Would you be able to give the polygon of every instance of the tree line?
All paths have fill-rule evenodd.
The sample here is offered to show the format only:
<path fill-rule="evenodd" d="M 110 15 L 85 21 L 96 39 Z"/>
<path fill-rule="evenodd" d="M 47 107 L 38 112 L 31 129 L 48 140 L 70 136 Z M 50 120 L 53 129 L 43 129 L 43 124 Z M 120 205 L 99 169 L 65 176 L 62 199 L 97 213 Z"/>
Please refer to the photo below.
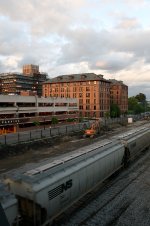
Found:
<path fill-rule="evenodd" d="M 129 97 L 128 100 L 128 111 L 123 113 L 125 114 L 123 115 L 132 114 L 140 114 L 145 112 L 150 111 L 150 108 L 147 101 L 146 96 L 145 94 L 141 93 L 140 93 L 135 96 Z M 109 112 L 105 113 L 105 117 L 109 117 L 110 116 L 112 118 L 120 117 L 121 113 L 121 111 L 118 105 L 116 104 L 111 104 L 110 109 L 110 114 Z"/>

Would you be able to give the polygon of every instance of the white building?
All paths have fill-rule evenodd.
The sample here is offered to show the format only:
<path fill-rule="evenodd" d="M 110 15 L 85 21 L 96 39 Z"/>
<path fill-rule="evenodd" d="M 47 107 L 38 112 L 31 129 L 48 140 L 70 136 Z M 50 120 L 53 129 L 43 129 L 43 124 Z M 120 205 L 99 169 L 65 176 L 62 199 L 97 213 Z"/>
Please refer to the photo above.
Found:
<path fill-rule="evenodd" d="M 30 96 L 10 95 L 0 95 L 0 125 L 1 131 L 10 127 L 11 124 L 14 130 L 14 124 L 18 124 L 19 126 L 35 122 L 35 121 L 39 121 L 41 123 L 46 123 L 51 121 L 52 117 L 56 116 L 58 120 L 65 120 L 68 118 L 77 118 L 79 109 L 78 100 L 75 98 L 70 98 L 50 97 L 46 98 L 42 97 L 40 98 L 36 96 Z"/>

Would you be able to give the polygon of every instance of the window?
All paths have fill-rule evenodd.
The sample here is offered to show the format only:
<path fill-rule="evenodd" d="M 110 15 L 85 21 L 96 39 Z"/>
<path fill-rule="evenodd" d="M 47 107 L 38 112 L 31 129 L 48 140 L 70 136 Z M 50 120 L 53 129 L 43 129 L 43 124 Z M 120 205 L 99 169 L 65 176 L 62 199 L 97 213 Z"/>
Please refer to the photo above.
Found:
<path fill-rule="evenodd" d="M 79 99 L 79 104 L 83 104 L 83 99 Z"/>
<path fill-rule="evenodd" d="M 76 98 L 76 93 L 73 93 L 73 98 Z"/>
<path fill-rule="evenodd" d="M 76 87 L 73 87 L 73 92 L 76 92 Z"/>
<path fill-rule="evenodd" d="M 90 99 L 86 99 L 86 104 L 90 104 Z"/>
<path fill-rule="evenodd" d="M 86 97 L 90 97 L 90 93 L 86 93 Z"/>

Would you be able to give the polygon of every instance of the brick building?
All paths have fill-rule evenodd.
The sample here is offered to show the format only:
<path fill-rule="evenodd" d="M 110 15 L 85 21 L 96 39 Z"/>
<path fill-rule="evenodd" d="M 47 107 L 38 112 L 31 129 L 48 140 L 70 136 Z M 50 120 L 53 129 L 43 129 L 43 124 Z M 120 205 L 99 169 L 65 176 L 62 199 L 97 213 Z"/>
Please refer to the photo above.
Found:
<path fill-rule="evenodd" d="M 39 72 L 39 66 L 38 65 L 26 64 L 28 65 L 23 65 L 23 74 L 29 76 L 36 74 L 40 73 Z"/>
<path fill-rule="evenodd" d="M 118 81 L 114 79 L 110 79 L 112 80 L 108 80 L 111 82 L 110 87 L 110 100 L 111 100 L 110 102 L 118 105 L 120 109 L 122 114 L 127 112 L 128 110 L 128 86 L 124 84 L 123 83 L 122 81 Z"/>
<path fill-rule="evenodd" d="M 110 86 L 111 82 L 103 78 L 103 75 L 97 75 L 93 73 L 86 73 L 82 74 L 78 74 L 64 75 L 53 78 L 43 83 L 42 88 L 44 97 L 56 97 L 77 98 L 79 101 L 79 111 L 80 117 L 94 117 L 98 118 L 104 116 L 105 112 L 109 112 L 110 108 Z"/>
<path fill-rule="evenodd" d="M 24 92 L 27 96 L 27 93 L 34 93 L 41 97 L 42 93 L 42 82 L 46 81 L 47 79 L 47 75 L 48 74 L 39 72 L 39 66 L 33 65 L 24 65 L 23 68 L 23 74 L 19 73 L 4 73 L 0 74 L 0 94 L 7 94 L 5 95 L 12 94 L 23 95 Z"/>

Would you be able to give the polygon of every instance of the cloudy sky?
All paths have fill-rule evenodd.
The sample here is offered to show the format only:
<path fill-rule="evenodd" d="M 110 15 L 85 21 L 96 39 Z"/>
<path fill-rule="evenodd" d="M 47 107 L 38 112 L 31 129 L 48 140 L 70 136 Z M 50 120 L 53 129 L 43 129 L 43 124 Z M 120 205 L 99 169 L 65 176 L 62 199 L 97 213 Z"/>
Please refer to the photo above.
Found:
<path fill-rule="evenodd" d="M 150 18 L 149 14 L 150 10 L 150 0 L 0 0 L 0 72 L 21 72 L 23 64 L 38 64 L 40 67 L 40 71 L 47 72 L 49 77 L 53 77 L 64 74 L 76 73 L 93 72 L 97 74 L 103 74 L 105 79 L 110 79 L 114 78 L 122 81 L 129 86 L 129 96 L 133 96 L 141 92 L 146 94 L 147 99 L 150 99 Z"/>

